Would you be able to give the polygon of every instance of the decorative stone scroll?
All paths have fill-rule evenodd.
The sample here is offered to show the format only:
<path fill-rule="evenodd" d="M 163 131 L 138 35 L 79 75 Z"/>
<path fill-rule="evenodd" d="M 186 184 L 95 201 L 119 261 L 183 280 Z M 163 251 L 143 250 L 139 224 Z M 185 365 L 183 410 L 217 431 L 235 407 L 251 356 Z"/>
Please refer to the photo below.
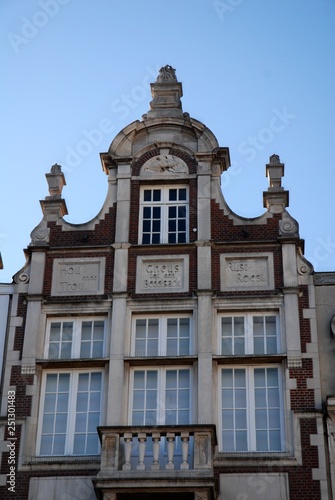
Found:
<path fill-rule="evenodd" d="M 220 254 L 220 265 L 221 291 L 270 290 L 274 289 L 273 254 L 264 252 L 255 254 L 250 253 Z"/>
<path fill-rule="evenodd" d="M 189 255 L 169 255 L 165 256 L 137 256 L 136 284 L 136 293 L 178 293 L 188 291 L 189 287 Z"/>
<path fill-rule="evenodd" d="M 64 259 L 54 259 L 53 264 L 52 286 L 51 293 L 52 296 L 78 295 L 98 295 L 104 293 L 105 261 L 104 257 L 98 258 Z"/>

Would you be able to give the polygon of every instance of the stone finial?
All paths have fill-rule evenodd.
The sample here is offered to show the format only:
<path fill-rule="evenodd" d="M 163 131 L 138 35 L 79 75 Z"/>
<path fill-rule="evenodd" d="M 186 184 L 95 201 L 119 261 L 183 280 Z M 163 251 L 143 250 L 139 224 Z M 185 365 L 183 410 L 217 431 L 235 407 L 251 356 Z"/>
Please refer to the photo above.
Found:
<path fill-rule="evenodd" d="M 158 78 L 157 76 L 156 83 L 160 83 L 173 82 L 171 81 L 177 82 L 177 80 L 175 72 L 176 71 L 172 66 L 168 65 L 165 66 L 160 68 Z"/>
<path fill-rule="evenodd" d="M 183 118 L 183 114 L 181 100 L 182 94 L 182 85 L 176 78 L 175 70 L 172 66 L 166 65 L 159 70 L 159 74 L 155 83 L 151 83 L 151 93 L 153 98 L 150 104 L 150 109 L 147 114 L 143 116 L 143 119 L 147 119 L 164 117 Z"/>
<path fill-rule="evenodd" d="M 48 183 L 49 191 L 49 196 L 45 196 L 45 200 L 40 200 L 41 205 L 45 221 L 56 221 L 68 213 L 67 210 L 65 200 L 61 196 L 63 187 L 66 183 L 65 178 L 60 165 L 56 164 L 51 167 L 50 173 L 45 174 Z M 39 231 L 34 236 L 34 240 L 47 241 L 48 237 L 40 237 L 43 232 Z"/>
<path fill-rule="evenodd" d="M 61 170 L 61 166 L 57 164 L 54 164 L 51 168 L 49 173 L 46 174 L 46 178 L 48 183 L 49 189 L 49 193 L 51 198 L 54 198 L 61 197 L 62 190 L 64 186 L 66 183 L 64 175 L 62 171 Z M 49 198 L 49 197 L 46 197 L 46 199 Z"/>
<path fill-rule="evenodd" d="M 281 184 L 281 181 L 284 174 L 284 164 L 280 162 L 280 158 L 279 155 L 274 154 L 269 158 L 269 162 L 266 166 L 266 175 L 269 179 L 269 186 L 268 191 L 281 191 L 284 189 Z"/>
<path fill-rule="evenodd" d="M 56 163 L 57 164 L 55 164 L 51 167 L 50 172 L 53 174 L 60 174 L 61 172 L 61 167 L 60 165 Z"/>
<path fill-rule="evenodd" d="M 284 164 L 280 162 L 280 158 L 278 154 L 274 154 L 270 156 L 268 165 L 266 163 L 266 175 L 269 180 L 269 185 L 268 190 L 263 193 L 263 201 L 264 207 L 268 208 L 272 213 L 282 213 L 289 204 L 289 193 L 282 186 L 282 178 L 284 174 Z"/>

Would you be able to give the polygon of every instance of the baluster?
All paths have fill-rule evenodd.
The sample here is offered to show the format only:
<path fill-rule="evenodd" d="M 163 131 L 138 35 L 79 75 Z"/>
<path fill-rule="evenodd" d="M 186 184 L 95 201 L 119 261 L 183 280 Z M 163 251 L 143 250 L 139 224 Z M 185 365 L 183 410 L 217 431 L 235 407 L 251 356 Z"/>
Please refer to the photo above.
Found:
<path fill-rule="evenodd" d="M 136 470 L 145 470 L 145 465 L 144 460 L 146 445 L 146 433 L 138 433 L 139 451 L 139 461 L 136 468 L 138 469 Z"/>
<path fill-rule="evenodd" d="M 160 433 L 152 433 L 153 449 L 153 462 L 151 466 L 151 470 L 159 470 L 160 468 L 159 462 L 160 444 Z"/>
<path fill-rule="evenodd" d="M 165 468 L 170 470 L 174 469 L 174 464 L 173 460 L 174 456 L 175 438 L 175 433 L 167 433 L 166 435 L 167 443 L 167 447 L 168 461 Z"/>
<path fill-rule="evenodd" d="M 189 454 L 189 433 L 187 432 L 181 432 L 182 448 L 182 462 L 180 466 L 181 471 L 182 470 L 188 470 L 189 468 L 188 458 Z"/>
<path fill-rule="evenodd" d="M 132 433 L 124 433 L 124 446 L 125 452 L 124 450 L 125 457 L 125 461 L 122 467 L 122 470 L 127 470 L 127 471 L 131 470 L 131 461 L 130 463 L 132 444 Z"/>

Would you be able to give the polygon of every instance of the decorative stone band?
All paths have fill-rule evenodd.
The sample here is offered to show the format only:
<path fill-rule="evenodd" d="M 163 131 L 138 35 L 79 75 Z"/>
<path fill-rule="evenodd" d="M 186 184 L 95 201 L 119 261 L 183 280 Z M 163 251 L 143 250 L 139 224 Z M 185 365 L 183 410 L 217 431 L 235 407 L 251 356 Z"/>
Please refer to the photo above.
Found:
<path fill-rule="evenodd" d="M 302 360 L 301 356 L 288 356 L 287 361 L 287 366 L 289 369 L 294 368 L 302 368 Z"/>
<path fill-rule="evenodd" d="M 36 372 L 36 367 L 35 363 L 31 364 L 22 364 L 21 367 L 21 375 L 34 375 Z"/>

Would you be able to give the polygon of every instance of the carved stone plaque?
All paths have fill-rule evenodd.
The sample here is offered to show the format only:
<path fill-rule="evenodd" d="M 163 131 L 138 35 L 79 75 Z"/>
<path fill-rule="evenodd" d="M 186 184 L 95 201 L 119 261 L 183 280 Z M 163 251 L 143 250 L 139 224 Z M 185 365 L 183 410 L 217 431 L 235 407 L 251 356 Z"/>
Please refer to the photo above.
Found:
<path fill-rule="evenodd" d="M 265 253 L 253 254 L 247 253 L 229 254 L 221 254 L 220 258 L 221 280 L 221 291 L 256 290 L 270 290 L 274 288 L 273 253 Z"/>
<path fill-rule="evenodd" d="M 87 295 L 104 294 L 105 258 L 100 258 L 63 259 L 54 259 L 53 264 L 53 270 L 51 296 L 77 295 Z"/>
<path fill-rule="evenodd" d="M 151 293 L 156 292 L 160 293 L 183 292 L 188 291 L 189 285 L 189 259 L 188 255 L 169 255 L 164 257 L 160 256 L 137 256 L 136 284 L 136 293 Z"/>

